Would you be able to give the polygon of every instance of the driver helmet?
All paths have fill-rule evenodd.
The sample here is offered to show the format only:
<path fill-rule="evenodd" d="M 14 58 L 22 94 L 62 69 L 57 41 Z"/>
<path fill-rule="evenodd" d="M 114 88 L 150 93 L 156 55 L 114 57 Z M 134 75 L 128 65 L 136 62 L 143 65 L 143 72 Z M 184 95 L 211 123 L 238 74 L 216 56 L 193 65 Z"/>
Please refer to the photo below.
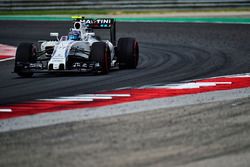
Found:
<path fill-rule="evenodd" d="M 80 40 L 80 31 L 74 30 L 70 32 L 69 31 L 68 38 L 70 40 Z"/>

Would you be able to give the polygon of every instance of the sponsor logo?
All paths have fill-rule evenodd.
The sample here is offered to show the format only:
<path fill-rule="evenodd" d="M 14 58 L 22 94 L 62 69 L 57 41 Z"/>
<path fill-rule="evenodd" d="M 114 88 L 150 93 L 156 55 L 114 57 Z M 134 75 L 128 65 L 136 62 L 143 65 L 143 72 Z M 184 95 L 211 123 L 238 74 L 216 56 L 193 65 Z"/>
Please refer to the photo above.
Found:
<path fill-rule="evenodd" d="M 97 20 L 90 19 L 86 19 L 82 21 L 86 24 L 111 24 L 112 22 L 112 20 L 110 19 L 95 19 Z"/>

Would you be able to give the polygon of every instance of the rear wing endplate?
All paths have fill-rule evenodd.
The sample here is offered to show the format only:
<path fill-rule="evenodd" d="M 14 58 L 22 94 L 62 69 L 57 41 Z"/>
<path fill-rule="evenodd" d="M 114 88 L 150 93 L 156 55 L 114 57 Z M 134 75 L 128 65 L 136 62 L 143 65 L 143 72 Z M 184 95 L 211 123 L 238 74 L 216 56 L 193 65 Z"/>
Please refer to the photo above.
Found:
<path fill-rule="evenodd" d="M 110 35 L 111 41 L 115 47 L 116 43 L 116 24 L 115 19 L 111 18 L 98 18 L 94 19 L 90 18 L 86 18 L 82 16 L 73 16 L 72 18 L 74 21 L 84 23 L 88 28 L 95 29 L 109 29 L 110 31 Z"/>

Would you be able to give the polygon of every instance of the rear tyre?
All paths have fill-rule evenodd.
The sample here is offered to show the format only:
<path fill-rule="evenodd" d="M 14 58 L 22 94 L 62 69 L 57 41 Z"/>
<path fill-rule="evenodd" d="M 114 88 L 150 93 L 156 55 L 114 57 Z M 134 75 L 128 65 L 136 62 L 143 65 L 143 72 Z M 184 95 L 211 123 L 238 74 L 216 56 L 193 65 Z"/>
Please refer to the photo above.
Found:
<path fill-rule="evenodd" d="M 31 63 L 35 63 L 36 61 L 36 47 L 31 43 L 20 43 L 18 47 L 16 52 L 15 65 L 14 72 L 16 72 L 19 76 L 24 77 L 32 77 L 33 73 L 29 71 L 29 64 Z"/>
<path fill-rule="evenodd" d="M 134 69 L 137 67 L 139 58 L 139 46 L 137 41 L 133 38 L 120 38 L 118 42 L 117 49 L 118 54 L 119 68 L 122 69 Z"/>
<path fill-rule="evenodd" d="M 99 63 L 100 67 L 96 69 L 96 71 L 97 73 L 106 74 L 109 72 L 110 66 L 110 52 L 109 48 L 106 43 L 102 42 L 96 42 L 92 44 L 91 49 L 90 57 L 91 61 L 96 62 L 94 63 Z"/>

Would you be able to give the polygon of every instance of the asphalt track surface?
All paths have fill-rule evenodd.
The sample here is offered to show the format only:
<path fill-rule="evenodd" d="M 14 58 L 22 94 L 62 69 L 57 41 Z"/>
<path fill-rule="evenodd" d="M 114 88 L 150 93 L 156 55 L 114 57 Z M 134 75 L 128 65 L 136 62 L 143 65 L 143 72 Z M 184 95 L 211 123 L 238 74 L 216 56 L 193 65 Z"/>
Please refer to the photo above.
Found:
<path fill-rule="evenodd" d="M 9 167 L 17 166 L 38 167 L 66 167 L 70 166 L 75 167 L 143 167 L 172 167 L 176 166 L 181 167 L 249 167 L 250 161 L 250 145 L 249 141 L 250 133 L 250 114 L 249 110 L 250 106 L 250 98 L 229 101 L 158 110 L 107 118 L 89 120 L 45 127 L 5 133 L 0 134 L 0 166 Z"/>
<path fill-rule="evenodd" d="M 111 90 L 117 88 L 133 86 L 131 87 L 153 84 L 178 82 L 184 80 L 230 74 L 244 73 L 250 71 L 250 58 L 249 54 L 250 38 L 250 25 L 218 24 L 200 24 L 178 23 L 118 23 L 117 28 L 117 37 L 136 37 L 140 45 L 140 59 L 138 69 L 134 70 L 113 71 L 109 74 L 104 76 L 94 76 L 90 74 L 76 75 L 77 76 L 65 75 L 35 74 L 33 78 L 20 78 L 15 74 L 10 74 L 13 71 L 14 61 L 2 62 L 0 68 L 0 104 L 7 104 L 20 102 L 43 98 L 51 98 L 59 96 L 71 95 L 87 93 L 93 93 L 105 90 Z M 0 21 L 0 43 L 17 46 L 20 42 L 36 42 L 37 40 L 49 38 L 49 32 L 53 32 L 57 31 L 61 34 L 67 34 L 68 30 L 72 26 L 71 22 L 9 21 Z"/>
<path fill-rule="evenodd" d="M 250 145 L 249 140 L 249 103 L 249 98 L 236 100 L 166 109 L 135 114 L 83 121 L 0 134 L 0 166 L 130 166 L 249 166 Z M 72 76 L 40 74 L 28 79 L 20 78 L 11 72 L 13 68 L 13 61 L 1 62 L 0 67 L 0 104 L 7 104 L 42 98 L 89 93 L 123 87 L 134 86 L 140 86 L 159 83 L 170 83 L 199 78 L 250 72 L 250 57 L 249 53 L 250 35 L 250 25 L 222 24 L 159 23 L 158 23 L 118 23 L 117 37 L 128 36 L 136 37 L 140 44 L 141 57 L 138 69 L 134 70 L 113 71 L 109 74 L 104 76 L 95 76 L 88 74 Z M 62 34 L 67 33 L 70 22 L 28 22 L 0 21 L 0 43 L 16 46 L 21 42 L 47 38 L 50 31 L 58 31 Z"/>

